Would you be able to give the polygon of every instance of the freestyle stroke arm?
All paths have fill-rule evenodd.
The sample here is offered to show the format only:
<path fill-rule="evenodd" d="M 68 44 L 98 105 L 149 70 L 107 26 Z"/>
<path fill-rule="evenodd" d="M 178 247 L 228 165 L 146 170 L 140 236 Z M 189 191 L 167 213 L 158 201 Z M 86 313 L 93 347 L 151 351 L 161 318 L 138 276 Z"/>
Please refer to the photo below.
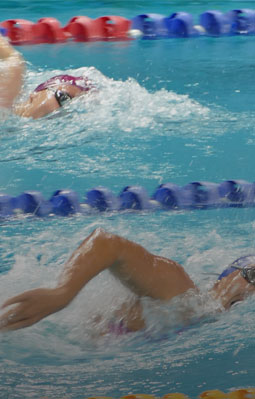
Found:
<path fill-rule="evenodd" d="M 15 99 L 20 92 L 22 86 L 25 67 L 24 61 L 20 53 L 13 48 L 4 37 L 0 33 L 0 107 L 7 108 L 11 108 Z"/>
<path fill-rule="evenodd" d="M 2 330 L 12 330 L 27 327 L 37 322 L 47 316 L 60 310 L 69 304 L 72 300 L 87 283 L 106 268 L 112 273 L 126 286 L 134 293 L 139 296 L 149 296 L 155 299 L 168 300 L 175 296 L 195 287 L 193 283 L 180 264 L 168 259 L 153 255 L 141 246 L 120 236 L 108 233 L 101 229 L 97 229 L 85 239 L 74 252 L 66 263 L 56 288 L 40 288 L 28 291 L 7 300 L 2 306 L 2 308 L 12 305 L 16 306 L 5 312 L 0 319 Z"/>

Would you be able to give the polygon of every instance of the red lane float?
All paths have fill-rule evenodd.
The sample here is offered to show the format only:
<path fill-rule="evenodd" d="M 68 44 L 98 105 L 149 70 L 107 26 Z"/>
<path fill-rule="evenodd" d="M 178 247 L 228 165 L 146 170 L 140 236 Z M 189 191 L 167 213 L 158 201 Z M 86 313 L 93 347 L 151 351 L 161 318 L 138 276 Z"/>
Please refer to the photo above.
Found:
<path fill-rule="evenodd" d="M 127 38 L 127 33 L 129 30 L 131 25 L 131 21 L 125 18 L 118 16 L 104 16 L 95 20 L 95 24 L 96 23 L 100 26 L 100 30 L 102 33 L 102 38 L 107 39 L 122 39 Z"/>
<path fill-rule="evenodd" d="M 72 39 L 78 41 L 101 40 L 112 40 L 123 39 L 127 40 L 128 38 L 127 34 L 129 30 L 131 25 L 131 21 L 125 18 L 117 16 L 106 16 L 98 18 L 93 20 L 85 16 L 77 16 L 72 18 L 69 22 L 66 27 L 63 28 L 64 32 Z"/>
<path fill-rule="evenodd" d="M 54 18 L 50 17 L 45 17 L 47 18 L 42 18 L 37 21 L 32 27 L 32 31 L 34 39 L 33 42 L 36 43 L 50 43 L 63 42 L 67 40 L 67 37 L 60 24 L 58 20 Z"/>
<path fill-rule="evenodd" d="M 98 26 L 95 22 L 95 21 L 88 17 L 84 16 L 74 16 L 69 22 L 63 29 L 67 36 L 70 40 L 79 41 L 99 40 L 100 36 L 100 31 Z"/>
<path fill-rule="evenodd" d="M 7 20 L 0 23 L 0 27 L 7 29 L 7 35 L 11 43 L 15 45 L 22 44 L 56 43 L 60 42 L 64 42 L 68 40 L 80 41 L 103 40 L 129 40 L 128 33 L 131 25 L 131 21 L 123 17 L 117 16 L 104 16 L 94 20 L 85 16 L 75 16 L 69 21 L 65 27 L 61 27 L 60 22 L 55 18 L 50 17 L 40 18 L 35 24 L 31 21 L 20 19 Z"/>
<path fill-rule="evenodd" d="M 32 37 L 33 39 L 32 32 L 32 27 L 34 23 L 30 21 L 21 19 L 12 19 L 1 22 L 0 26 L 6 29 L 7 31 L 7 35 L 10 40 L 11 43 L 15 45 L 32 43 Z"/>

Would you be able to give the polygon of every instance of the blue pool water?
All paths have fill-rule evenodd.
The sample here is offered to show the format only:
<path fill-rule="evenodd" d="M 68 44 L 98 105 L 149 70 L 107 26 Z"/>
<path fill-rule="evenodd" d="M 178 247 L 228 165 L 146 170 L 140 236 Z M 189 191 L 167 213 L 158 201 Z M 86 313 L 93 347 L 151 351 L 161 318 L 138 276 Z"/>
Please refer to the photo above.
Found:
<path fill-rule="evenodd" d="M 27 72 L 24 90 L 25 95 L 40 82 L 57 73 L 87 74 L 101 89 L 96 95 L 83 101 L 74 101 L 59 114 L 38 120 L 22 120 L 13 116 L 1 123 L 0 191 L 15 196 L 26 190 L 40 190 L 47 199 L 56 189 L 69 188 L 77 191 L 82 201 L 87 190 L 98 185 L 105 185 L 117 195 L 125 185 L 140 184 L 151 194 L 160 183 L 171 182 L 182 185 L 192 181 L 206 180 L 218 183 L 226 179 L 243 179 L 254 182 L 255 110 L 253 84 L 255 70 L 254 53 L 255 38 L 251 36 L 150 41 L 79 43 L 56 45 L 24 46 L 19 48 L 27 61 Z M 26 289 L 39 286 L 53 286 L 67 257 L 86 235 L 99 226 L 137 241 L 155 253 L 173 258 L 182 263 L 201 290 L 204 304 L 192 303 L 197 316 L 202 312 L 207 315 L 204 322 L 196 323 L 181 333 L 176 333 L 180 327 L 176 310 L 181 303 L 177 301 L 164 308 L 155 304 L 146 304 L 151 311 L 146 334 L 132 334 L 125 337 L 108 337 L 97 339 L 93 336 L 93 315 L 102 312 L 109 319 L 113 310 L 129 295 L 107 272 L 100 275 L 86 287 L 68 308 L 30 328 L 0 336 L 0 398 L 37 398 L 42 397 L 79 399 L 84 397 L 105 395 L 117 398 L 128 393 L 147 393 L 160 397 L 169 392 L 182 392 L 194 398 L 203 391 L 217 388 L 226 391 L 254 385 L 254 298 L 250 298 L 227 313 L 215 316 L 213 304 L 206 301 L 206 291 L 216 279 L 205 272 L 219 272 L 236 257 L 255 252 L 255 209 L 230 208 L 217 210 L 108 214 L 40 219 L 22 216 L 1 223 L 0 268 L 0 302 Z M 1 20 L 18 17 L 36 21 L 41 16 L 56 16 L 64 25 L 73 15 L 99 16 L 113 14 L 131 17 L 142 12 L 157 12 L 166 14 L 183 9 L 195 15 L 212 8 L 224 11 L 240 7 L 238 1 L 214 2 L 194 1 L 156 2 L 85 2 L 81 2 L 45 1 L 39 4 L 24 0 L 19 2 L 10 1 L 1 7 Z M 252 8 L 253 2 L 246 1 L 241 5 Z"/>

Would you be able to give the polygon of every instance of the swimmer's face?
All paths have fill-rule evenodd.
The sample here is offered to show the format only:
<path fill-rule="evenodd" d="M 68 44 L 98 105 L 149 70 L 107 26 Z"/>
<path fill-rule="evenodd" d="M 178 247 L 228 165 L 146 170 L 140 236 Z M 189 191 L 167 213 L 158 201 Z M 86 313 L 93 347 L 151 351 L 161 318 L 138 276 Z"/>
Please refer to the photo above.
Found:
<path fill-rule="evenodd" d="M 61 107 L 57 99 L 55 93 L 58 92 L 66 93 L 68 99 L 71 98 L 76 97 L 82 94 L 82 90 L 75 86 L 67 84 L 63 84 L 54 86 L 50 89 L 46 89 L 38 92 L 31 93 L 27 101 L 19 104 L 15 107 L 15 113 L 20 116 L 25 117 L 30 117 L 34 119 L 40 118 L 51 113 Z"/>
<path fill-rule="evenodd" d="M 239 270 L 236 270 L 216 283 L 213 289 L 216 298 L 220 300 L 225 309 L 229 309 L 234 303 L 239 302 L 243 300 L 249 296 L 255 294 L 255 286 L 244 279 L 241 275 Z"/>

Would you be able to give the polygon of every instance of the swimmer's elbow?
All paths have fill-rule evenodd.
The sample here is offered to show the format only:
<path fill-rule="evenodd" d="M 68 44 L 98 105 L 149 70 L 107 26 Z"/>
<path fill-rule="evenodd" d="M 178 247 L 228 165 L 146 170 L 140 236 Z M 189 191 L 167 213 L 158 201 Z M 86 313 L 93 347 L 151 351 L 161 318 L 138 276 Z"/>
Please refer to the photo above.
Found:
<path fill-rule="evenodd" d="M 91 235 L 92 236 L 94 240 L 96 240 L 100 242 L 104 241 L 105 242 L 110 242 L 119 240 L 120 238 L 118 235 L 111 233 L 107 231 L 100 227 L 94 230 Z"/>
<path fill-rule="evenodd" d="M 123 247 L 123 241 L 127 241 L 119 236 L 115 234 L 111 233 L 107 231 L 102 228 L 97 228 L 92 232 L 91 237 L 93 243 L 93 247 L 98 256 L 104 259 L 109 267 L 114 264 L 118 261 L 121 255 Z"/>

